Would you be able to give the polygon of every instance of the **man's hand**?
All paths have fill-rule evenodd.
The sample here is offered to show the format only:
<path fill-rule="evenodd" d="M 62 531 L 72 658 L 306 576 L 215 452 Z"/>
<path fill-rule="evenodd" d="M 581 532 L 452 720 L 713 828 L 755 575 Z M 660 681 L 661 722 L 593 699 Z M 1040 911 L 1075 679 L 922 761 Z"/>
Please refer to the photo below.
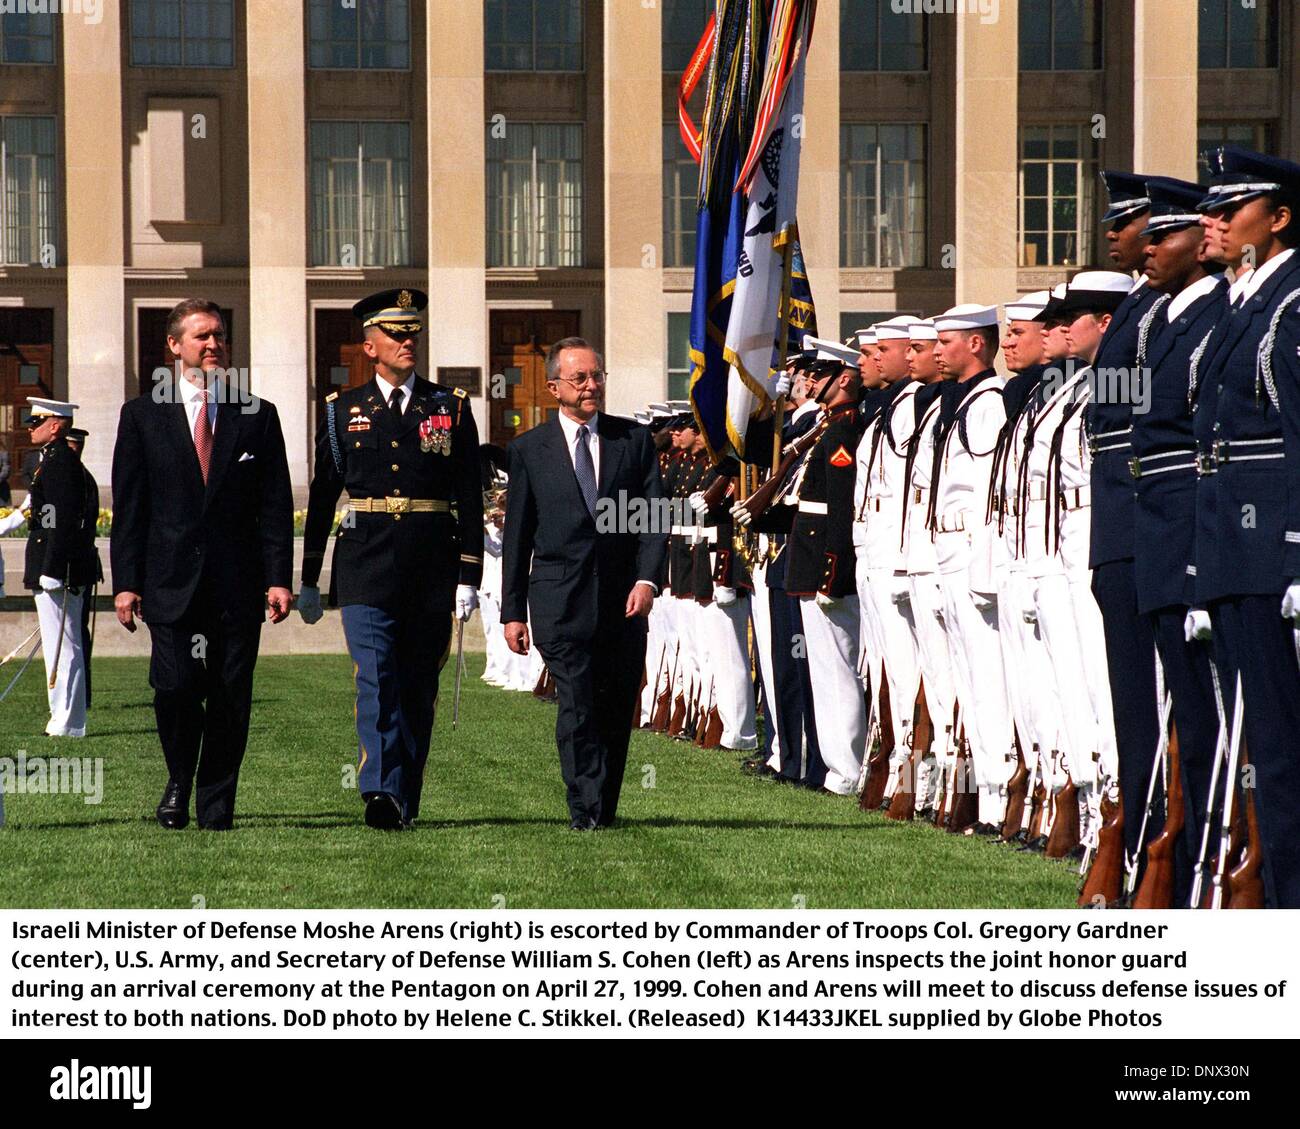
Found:
<path fill-rule="evenodd" d="M 1300 578 L 1296 578 L 1289 585 L 1284 595 L 1281 607 L 1281 617 L 1300 621 Z"/>
<path fill-rule="evenodd" d="M 283 621 L 289 616 L 293 601 L 292 592 L 286 587 L 271 587 L 267 592 L 268 617 L 273 624 L 277 624 Z"/>
<path fill-rule="evenodd" d="M 624 617 L 629 618 L 648 616 L 655 598 L 654 590 L 649 583 L 639 582 L 633 586 L 628 597 Z"/>
<path fill-rule="evenodd" d="M 309 586 L 303 585 L 300 591 L 298 601 L 298 609 L 303 622 L 309 625 L 314 624 L 322 618 L 324 614 L 319 587 L 315 586 Z"/>
<path fill-rule="evenodd" d="M 504 636 L 510 650 L 515 654 L 524 655 L 529 654 L 529 634 L 527 624 L 521 621 L 513 621 L 504 624 Z"/>
<path fill-rule="evenodd" d="M 472 613 L 479 605 L 477 589 L 470 585 L 461 584 L 457 586 L 455 597 L 455 618 L 461 622 L 466 622 Z"/>
<path fill-rule="evenodd" d="M 42 590 L 49 592 L 59 590 L 63 587 L 63 583 L 56 578 L 46 575 L 40 575 L 39 582 Z"/>
<path fill-rule="evenodd" d="M 1185 640 L 1188 642 L 1209 640 L 1212 635 L 1211 621 L 1207 611 L 1199 608 L 1193 608 L 1188 611 L 1184 625 Z M 1284 598 L 1283 615 L 1286 615 Z"/>
<path fill-rule="evenodd" d="M 141 614 L 141 597 L 134 592 L 124 591 L 116 595 L 114 599 L 115 613 L 120 624 L 131 633 L 136 630 L 135 618 Z"/>

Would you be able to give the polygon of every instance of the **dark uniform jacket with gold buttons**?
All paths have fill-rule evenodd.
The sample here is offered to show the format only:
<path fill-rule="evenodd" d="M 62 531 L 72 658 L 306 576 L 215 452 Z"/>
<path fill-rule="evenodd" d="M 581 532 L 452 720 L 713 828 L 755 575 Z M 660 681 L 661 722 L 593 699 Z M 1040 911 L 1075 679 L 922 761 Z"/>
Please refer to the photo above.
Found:
<path fill-rule="evenodd" d="M 59 437 L 47 444 L 31 481 L 29 531 L 25 562 L 24 585 L 34 591 L 40 588 L 40 577 L 44 575 L 76 588 L 96 583 L 97 566 L 94 541 L 98 510 L 97 487 L 93 505 L 90 499 L 89 475 L 64 438 Z"/>
<path fill-rule="evenodd" d="M 346 512 L 336 537 L 329 596 L 331 606 L 367 605 L 396 611 L 416 606 L 424 610 L 450 604 L 457 583 L 476 586 L 481 582 L 484 531 L 477 431 L 469 401 L 463 391 L 442 387 L 417 376 L 400 421 L 389 407 L 376 381 L 331 395 L 324 408 L 315 443 L 315 459 L 304 539 L 303 586 L 316 586 L 337 504 L 345 489 L 351 500 L 372 499 L 381 512 Z M 433 511 L 416 503 L 434 502 Z"/>
<path fill-rule="evenodd" d="M 818 593 L 837 598 L 856 595 L 855 554 L 852 537 L 854 484 L 856 471 L 855 452 L 863 430 L 856 402 L 831 412 L 824 434 L 807 457 L 807 467 L 799 492 L 799 501 L 787 549 L 786 591 L 792 595 L 810 596 Z"/>

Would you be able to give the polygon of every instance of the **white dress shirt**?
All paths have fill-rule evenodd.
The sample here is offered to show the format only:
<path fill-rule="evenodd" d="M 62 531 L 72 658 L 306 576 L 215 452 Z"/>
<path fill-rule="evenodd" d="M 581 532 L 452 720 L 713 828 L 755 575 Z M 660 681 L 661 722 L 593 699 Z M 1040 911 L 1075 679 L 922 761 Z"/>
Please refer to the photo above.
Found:
<path fill-rule="evenodd" d="M 189 434 L 193 436 L 198 416 L 204 398 L 204 387 L 187 378 L 180 380 L 180 386 L 187 419 Z M 221 381 L 216 381 L 208 389 L 208 420 L 210 432 L 215 430 L 217 415 L 217 406 L 222 397 Z"/>
<path fill-rule="evenodd" d="M 579 430 L 584 424 L 570 417 L 561 410 L 557 415 L 563 432 L 570 459 L 576 470 L 576 456 Z M 588 446 L 592 457 L 596 482 L 600 482 L 600 445 L 596 431 L 599 412 L 596 412 L 585 424 L 589 432 Z"/>
<path fill-rule="evenodd" d="M 377 375 L 374 380 L 386 405 L 390 405 L 396 387 L 403 390 L 403 398 L 401 404 L 403 414 L 409 408 L 413 394 L 415 379 L 415 373 L 413 369 L 405 382 L 397 387 Z"/>

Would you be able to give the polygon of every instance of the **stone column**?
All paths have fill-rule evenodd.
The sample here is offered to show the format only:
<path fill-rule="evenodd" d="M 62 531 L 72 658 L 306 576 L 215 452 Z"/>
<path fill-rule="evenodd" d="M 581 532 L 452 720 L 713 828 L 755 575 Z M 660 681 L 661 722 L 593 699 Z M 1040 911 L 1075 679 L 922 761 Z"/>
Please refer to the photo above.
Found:
<path fill-rule="evenodd" d="M 306 277 L 307 236 L 304 5 L 296 0 L 264 0 L 247 6 L 249 161 L 249 357 L 252 393 L 275 402 L 281 417 L 293 487 L 305 488 L 309 481 L 310 421 L 307 406 L 310 402 L 309 337 Z"/>
<path fill-rule="evenodd" d="M 604 13 L 603 123 L 605 287 L 605 365 L 612 374 L 607 405 L 613 412 L 629 412 L 663 396 L 666 378 L 664 351 L 662 156 L 662 47 L 661 6 L 644 6 L 640 0 L 608 0 Z"/>
<path fill-rule="evenodd" d="M 1197 157 L 1198 45 L 1196 0 L 1134 0 L 1134 130 L 1133 169 L 1142 173 L 1172 176 L 1191 181 L 1197 180 Z"/>
<path fill-rule="evenodd" d="M 104 488 L 109 486 L 118 415 L 132 377 L 126 356 L 126 313 L 124 275 L 123 123 L 120 25 L 122 14 L 121 0 L 103 0 L 101 21 L 95 24 L 73 14 L 61 20 L 64 102 L 64 194 L 66 202 L 67 321 L 67 399 L 80 405 L 75 421 L 90 432 L 85 463 Z"/>
<path fill-rule="evenodd" d="M 1018 21 L 1016 5 L 1001 3 L 997 19 L 987 21 L 977 13 L 956 15 L 955 150 L 952 173 L 955 190 L 955 302 L 1001 303 L 1016 294 L 1018 253 Z M 935 168 L 931 176 L 943 176 L 946 170 Z"/>

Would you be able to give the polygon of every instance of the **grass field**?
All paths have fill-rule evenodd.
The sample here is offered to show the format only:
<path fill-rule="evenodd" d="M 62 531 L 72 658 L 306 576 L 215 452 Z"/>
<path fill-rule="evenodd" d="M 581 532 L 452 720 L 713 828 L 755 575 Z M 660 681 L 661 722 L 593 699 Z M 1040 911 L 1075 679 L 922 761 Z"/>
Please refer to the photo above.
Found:
<path fill-rule="evenodd" d="M 106 658 L 95 663 L 96 691 L 88 738 L 80 742 L 44 738 L 44 680 L 32 668 L 0 710 L 0 755 L 103 757 L 103 800 L 91 806 L 75 795 L 8 795 L 0 844 L 0 905 L 7 907 L 307 908 L 342 907 L 792 907 L 1069 907 L 1078 883 L 1072 868 L 1012 849 L 860 813 L 855 801 L 789 788 L 741 775 L 736 753 L 700 750 L 653 734 L 635 733 L 617 828 L 605 833 L 569 832 L 553 737 L 554 709 L 525 695 L 496 690 L 478 680 L 482 657 L 471 659 L 457 732 L 450 725 L 451 682 L 448 668 L 418 826 L 410 833 L 384 835 L 363 827 L 361 800 L 343 785 L 354 756 L 350 665 L 345 656 L 267 657 L 259 663 L 252 728 L 233 834 L 162 831 L 151 814 L 166 781 L 143 660 Z"/>

